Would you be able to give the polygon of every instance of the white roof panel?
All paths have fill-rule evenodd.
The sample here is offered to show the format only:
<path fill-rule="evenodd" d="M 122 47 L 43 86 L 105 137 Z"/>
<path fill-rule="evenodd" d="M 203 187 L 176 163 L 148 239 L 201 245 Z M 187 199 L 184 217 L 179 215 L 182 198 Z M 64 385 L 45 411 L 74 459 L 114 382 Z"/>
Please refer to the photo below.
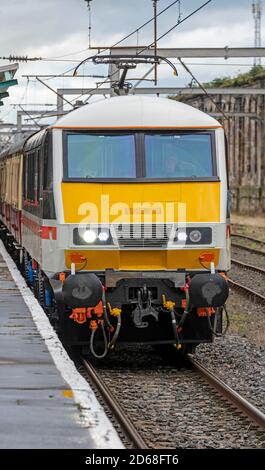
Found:
<path fill-rule="evenodd" d="M 116 128 L 134 128 L 141 127 L 146 128 L 150 127 L 167 128 L 209 128 L 222 127 L 220 123 L 210 116 L 190 106 L 171 99 L 145 96 L 124 96 L 101 100 L 95 103 L 85 105 L 69 113 L 57 121 L 52 127 L 57 128 L 107 128 L 111 127 Z"/>

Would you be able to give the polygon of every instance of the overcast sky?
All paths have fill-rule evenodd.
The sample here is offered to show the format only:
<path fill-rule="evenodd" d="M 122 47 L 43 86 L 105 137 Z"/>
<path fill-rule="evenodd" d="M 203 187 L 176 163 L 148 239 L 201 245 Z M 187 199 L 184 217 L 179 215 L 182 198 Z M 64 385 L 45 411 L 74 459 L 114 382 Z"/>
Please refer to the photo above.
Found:
<path fill-rule="evenodd" d="M 10 89 L 10 98 L 4 100 L 4 104 L 0 112 L 0 118 L 7 122 L 15 120 L 12 103 L 21 103 L 25 106 L 30 103 L 54 104 L 57 96 L 32 79 L 28 83 L 22 74 L 59 74 L 74 67 L 78 61 L 92 54 L 85 50 L 88 46 L 88 12 L 85 0 L 0 0 L 0 56 L 19 55 L 35 56 L 50 60 L 46 61 L 22 64 L 16 76 L 20 84 Z M 158 45 L 169 47 L 196 47 L 253 46 L 254 36 L 253 20 L 251 10 L 251 0 L 213 0 L 209 5 L 181 25 L 177 29 L 162 40 Z M 152 0 L 91 0 L 92 16 L 92 45 L 97 46 L 111 45 L 152 17 Z M 212 59 L 209 66 L 200 64 L 210 62 L 203 59 L 185 61 L 189 63 L 199 63 L 200 65 L 189 65 L 201 81 L 210 80 L 217 76 L 231 75 L 248 70 L 253 61 L 252 59 L 223 61 L 219 59 Z M 171 69 L 164 65 L 159 67 L 159 85 L 164 86 L 184 86 L 190 82 L 190 77 L 178 65 L 179 77 L 172 77 Z M 46 82 L 54 88 L 71 87 L 89 87 L 95 85 L 95 79 L 83 78 L 57 78 Z M 159 17 L 158 33 L 162 34 L 177 22 L 180 8 L 176 5 Z M 135 44 L 146 45 L 152 42 L 152 26 L 140 30 L 138 38 L 134 36 L 122 44 Z M 205 0 L 181 0 L 181 16 L 184 17 L 202 4 Z M 93 74 L 105 74 L 107 69 L 90 64 L 80 69 L 80 73 Z M 159 0 L 158 10 L 163 9 L 174 0 Z M 264 20 L 263 16 L 262 25 L 262 33 L 265 42 Z M 138 69 L 137 76 L 144 70 Z M 1 65 L 8 63 L 0 60 Z M 35 104 L 31 109 L 38 109 Z M 59 57 L 61 61 L 53 59 Z"/>

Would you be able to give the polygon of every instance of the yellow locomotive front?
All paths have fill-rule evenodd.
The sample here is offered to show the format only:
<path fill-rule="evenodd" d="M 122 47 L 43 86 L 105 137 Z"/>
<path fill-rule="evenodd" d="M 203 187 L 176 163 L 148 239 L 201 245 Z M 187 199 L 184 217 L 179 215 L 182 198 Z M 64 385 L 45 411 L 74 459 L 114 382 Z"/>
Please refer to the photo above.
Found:
<path fill-rule="evenodd" d="M 105 342 L 104 354 L 116 341 L 125 342 L 172 343 L 191 351 L 198 343 L 212 340 L 213 334 L 221 331 L 220 321 L 228 290 L 225 274 L 230 266 L 228 195 L 224 134 L 221 125 L 209 116 L 183 104 L 164 99 L 133 96 L 116 98 L 81 108 L 58 121 L 53 128 L 53 170 L 57 239 L 53 244 L 49 239 L 49 257 L 44 262 L 57 303 L 61 305 L 61 327 L 70 342 L 86 343 L 88 337 L 92 350 L 96 356 L 94 343 Z"/>

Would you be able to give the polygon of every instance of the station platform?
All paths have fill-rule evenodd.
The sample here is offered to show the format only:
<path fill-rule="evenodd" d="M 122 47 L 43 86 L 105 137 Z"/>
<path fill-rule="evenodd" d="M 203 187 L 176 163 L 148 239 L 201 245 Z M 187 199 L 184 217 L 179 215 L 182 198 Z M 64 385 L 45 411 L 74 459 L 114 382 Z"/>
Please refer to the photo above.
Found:
<path fill-rule="evenodd" d="M 0 417 L 0 449 L 75 449 L 124 448 L 115 430 L 102 409 L 89 385 L 80 375 L 67 355 L 44 313 L 0 241 Z"/>

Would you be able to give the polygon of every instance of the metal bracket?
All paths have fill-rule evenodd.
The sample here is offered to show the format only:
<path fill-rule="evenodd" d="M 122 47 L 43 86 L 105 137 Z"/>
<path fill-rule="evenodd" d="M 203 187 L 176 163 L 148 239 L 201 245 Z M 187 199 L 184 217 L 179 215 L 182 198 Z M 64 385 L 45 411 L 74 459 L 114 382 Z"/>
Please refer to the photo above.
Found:
<path fill-rule="evenodd" d="M 105 283 L 106 287 L 116 287 L 117 283 L 121 280 L 130 279 L 147 279 L 168 280 L 172 281 L 176 288 L 185 287 L 186 283 L 185 272 L 167 271 L 115 271 L 111 269 L 106 269 L 105 278 Z"/>
<path fill-rule="evenodd" d="M 132 313 L 132 317 L 134 325 L 138 328 L 144 328 L 148 327 L 148 322 L 143 322 L 143 318 L 147 316 L 152 316 L 157 322 L 158 320 L 158 313 L 152 306 L 151 292 L 147 289 L 145 284 L 144 288 L 139 289 L 138 294 L 138 303 L 136 307 L 133 311 Z M 146 305 L 144 308 L 143 305 L 143 301 Z"/>

